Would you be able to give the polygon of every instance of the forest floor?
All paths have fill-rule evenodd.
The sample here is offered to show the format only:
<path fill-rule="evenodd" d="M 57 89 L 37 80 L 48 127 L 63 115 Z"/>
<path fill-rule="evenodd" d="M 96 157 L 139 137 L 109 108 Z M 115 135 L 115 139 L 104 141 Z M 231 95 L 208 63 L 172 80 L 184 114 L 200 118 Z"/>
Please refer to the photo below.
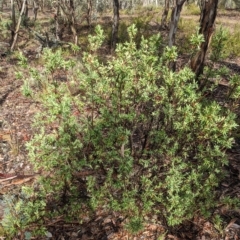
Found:
<path fill-rule="evenodd" d="M 34 133 L 31 127 L 34 115 L 39 111 L 39 103 L 22 95 L 21 87 L 23 82 L 15 77 L 15 73 L 18 69 L 17 62 L 17 58 L 13 55 L 9 56 L 2 56 L 0 60 L 0 220 L 4 212 L 4 206 L 1 199 L 6 194 L 17 194 L 21 185 L 31 185 L 38 176 L 29 163 L 25 144 L 30 140 Z M 236 239 L 240 239 L 240 209 L 233 210 L 224 209 L 219 206 L 217 210 L 224 218 L 224 222 L 219 225 L 196 216 L 192 221 L 173 229 L 168 228 L 158 221 L 157 216 L 150 216 L 146 217 L 146 223 L 143 230 L 138 235 L 132 235 L 123 228 L 124 220 L 116 213 L 107 213 L 100 210 L 96 212 L 95 216 L 91 219 L 86 220 L 82 225 L 75 223 L 67 224 L 60 219 L 53 223 L 49 223 L 48 229 L 51 239 L 62 240 L 67 239 L 94 240 L 124 240 L 131 239 L 136 240 L 179 239 L 218 240 L 223 239 L 227 240 Z M 236 142 L 232 149 L 228 151 L 230 164 L 227 168 L 228 173 L 218 190 L 220 196 L 227 195 L 240 198 L 240 139 L 236 139 Z M 233 29 L 239 22 L 239 13 L 236 12 L 220 14 L 217 19 L 217 23 L 221 23 Z M 240 58 L 233 58 L 224 60 L 216 66 L 227 66 L 234 73 L 240 74 Z M 227 90 L 227 84 L 220 84 L 216 93 L 215 97 L 220 98 L 222 92 Z M 36 54 L 35 49 L 35 44 L 30 46 L 27 57 L 34 60 L 33 53 Z M 198 21 L 199 17 L 195 15 L 183 15 L 182 19 L 193 19 Z M 223 82 L 227 83 L 229 79 L 223 79 Z"/>

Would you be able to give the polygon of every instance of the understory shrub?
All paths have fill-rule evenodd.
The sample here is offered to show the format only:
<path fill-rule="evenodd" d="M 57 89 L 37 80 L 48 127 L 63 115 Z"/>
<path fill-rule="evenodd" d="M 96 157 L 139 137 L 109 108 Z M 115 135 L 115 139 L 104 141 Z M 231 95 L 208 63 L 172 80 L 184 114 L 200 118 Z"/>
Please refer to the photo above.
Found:
<path fill-rule="evenodd" d="M 240 55 L 240 41 L 238 41 L 238 40 L 240 36 L 239 24 L 236 24 L 234 28 L 233 33 L 229 34 L 229 36 L 226 42 L 225 49 L 226 55 L 230 57 L 239 57 Z"/>
<path fill-rule="evenodd" d="M 231 31 L 225 26 L 221 26 L 216 28 L 216 31 L 213 36 L 210 48 L 211 52 L 210 56 L 211 60 L 216 61 L 223 60 L 229 57 L 231 58 L 238 57 L 240 56 L 240 43 L 238 40 L 240 36 L 239 26 L 237 23 Z"/>
<path fill-rule="evenodd" d="M 28 204 L 40 210 L 29 214 L 22 213 L 15 227 L 16 231 L 29 231 L 33 228 L 42 227 L 50 220 L 62 215 L 67 220 L 82 221 L 86 215 L 90 216 L 97 209 L 110 210 L 120 213 L 128 219 L 127 228 L 135 232 L 141 229 L 144 216 L 156 214 L 161 219 L 165 219 L 168 225 L 173 226 L 190 219 L 197 213 L 208 217 L 218 201 L 214 190 L 224 175 L 223 166 L 228 163 L 225 151 L 232 146 L 231 132 L 236 126 L 234 114 L 214 101 L 208 100 L 202 96 L 191 70 L 186 66 L 178 72 L 172 72 L 168 67 L 170 62 L 174 61 L 177 55 L 175 48 L 167 48 L 159 55 L 160 35 L 155 35 L 148 39 L 142 38 L 139 49 L 133 39 L 137 32 L 135 26 L 128 27 L 129 42 L 117 45 L 115 56 L 104 64 L 100 62 L 97 52 L 104 38 L 102 29 L 98 26 L 96 30 L 96 36 L 89 36 L 89 52 L 85 52 L 80 62 L 64 59 L 60 49 L 55 53 L 48 50 L 43 53 L 44 66 L 42 70 L 31 69 L 27 78 L 41 84 L 25 84 L 28 90 L 27 94 L 41 102 L 42 106 L 34 121 L 35 134 L 27 145 L 30 161 L 41 174 L 34 189 L 23 192 L 24 197 L 12 207 L 25 209 Z M 13 227 L 9 221 L 5 232 Z M 59 78 L 64 73 L 65 82 Z M 4 222 L 10 217 L 6 213 Z"/>
<path fill-rule="evenodd" d="M 213 36 L 213 38 L 211 44 L 211 52 L 210 59 L 213 61 L 218 61 L 224 59 L 226 56 L 226 41 L 228 40 L 229 32 L 227 29 L 220 26 L 216 31 Z"/>

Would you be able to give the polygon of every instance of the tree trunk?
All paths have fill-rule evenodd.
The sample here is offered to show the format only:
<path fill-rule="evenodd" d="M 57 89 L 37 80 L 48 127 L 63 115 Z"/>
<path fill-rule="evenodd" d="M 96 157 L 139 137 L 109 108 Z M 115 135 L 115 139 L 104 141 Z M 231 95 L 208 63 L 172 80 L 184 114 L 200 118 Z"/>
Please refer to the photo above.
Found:
<path fill-rule="evenodd" d="M 169 42 L 168 46 L 171 47 L 175 44 L 175 37 L 177 29 L 178 23 L 180 16 L 180 12 L 181 14 L 182 7 L 186 0 L 176 0 L 176 3 L 173 9 L 172 10 L 171 19 L 169 35 Z"/>
<path fill-rule="evenodd" d="M 182 9 L 182 7 L 186 0 L 176 0 L 175 5 L 172 10 L 171 17 L 170 29 L 169 34 L 169 41 L 168 46 L 171 48 L 174 44 L 175 46 L 175 39 L 178 23 L 180 18 L 180 14 Z M 169 68 L 173 71 L 175 71 L 176 67 L 176 63 L 177 62 L 173 61 L 169 63 Z"/>
<path fill-rule="evenodd" d="M 11 21 L 12 19 L 11 28 L 11 46 L 14 40 L 15 31 L 16 27 L 16 22 L 15 7 L 14 0 L 11 0 Z"/>
<path fill-rule="evenodd" d="M 77 46 L 78 42 L 77 30 L 76 26 L 75 11 L 74 0 L 70 0 L 70 16 L 71 18 L 70 25 L 71 23 L 70 27 L 73 34 L 74 40 L 74 44 L 76 44 Z"/>
<path fill-rule="evenodd" d="M 57 40 L 61 40 L 62 37 L 61 34 L 59 22 L 60 10 L 59 0 L 57 0 L 57 7 L 55 15 L 54 13 L 55 28 L 55 36 Z"/>
<path fill-rule="evenodd" d="M 88 4 L 87 15 L 87 22 L 89 28 L 91 26 L 92 12 L 92 0 L 88 0 Z"/>
<path fill-rule="evenodd" d="M 26 4 L 24 12 L 24 16 L 27 20 L 28 16 L 28 12 L 29 8 L 28 5 L 28 1 L 26 1 Z"/>
<path fill-rule="evenodd" d="M 62 2 L 60 1 L 58 2 L 61 8 L 63 14 L 66 16 L 68 23 L 69 26 L 73 35 L 74 40 L 74 44 L 78 45 L 78 40 L 76 24 L 75 13 L 74 1 L 72 0 L 70 0 L 69 5 L 69 7 L 63 0 Z"/>
<path fill-rule="evenodd" d="M 39 0 L 39 9 L 43 14 L 44 12 L 45 2 L 44 1 L 46 0 Z"/>
<path fill-rule="evenodd" d="M 200 78 L 199 77 L 203 72 L 205 58 L 211 39 L 215 26 L 214 28 L 215 19 L 217 14 L 217 10 L 218 0 L 202 0 L 202 8 L 200 20 L 200 28 L 199 33 L 203 34 L 205 40 L 201 45 L 199 52 L 191 59 L 191 67 L 193 71 L 194 71 L 196 75 L 196 79 Z"/>
<path fill-rule="evenodd" d="M 169 10 L 170 4 L 170 0 L 165 0 L 165 4 L 164 9 L 162 16 L 161 23 L 161 29 L 166 29 L 167 27 L 167 18 Z"/>
<path fill-rule="evenodd" d="M 28 24 L 29 17 L 28 16 L 28 8 L 29 10 L 28 5 L 28 0 L 26 0 L 25 7 L 23 14 L 23 26 L 25 26 L 25 28 Z"/>
<path fill-rule="evenodd" d="M 20 0 L 16 0 L 16 1 L 18 8 L 19 13 L 20 12 L 22 7 L 22 1 Z"/>
<path fill-rule="evenodd" d="M 71 0 L 69 2 L 69 3 L 70 8 L 73 12 L 75 8 L 74 7 L 74 2 L 75 1 Z"/>
<path fill-rule="evenodd" d="M 16 44 L 17 39 L 20 26 L 22 20 L 22 16 L 23 16 L 26 4 L 26 0 L 23 1 L 23 2 L 21 11 L 19 17 L 17 25 L 15 29 L 14 34 L 13 41 L 11 47 L 11 51 L 13 51 Z"/>
<path fill-rule="evenodd" d="M 39 5 L 38 0 L 33 0 L 33 10 L 34 16 L 34 20 L 35 22 L 37 18 L 38 8 L 39 10 Z"/>
<path fill-rule="evenodd" d="M 116 47 L 118 35 L 119 21 L 119 0 L 113 0 L 113 11 L 114 15 L 113 17 L 112 34 L 111 51 L 114 51 Z"/>

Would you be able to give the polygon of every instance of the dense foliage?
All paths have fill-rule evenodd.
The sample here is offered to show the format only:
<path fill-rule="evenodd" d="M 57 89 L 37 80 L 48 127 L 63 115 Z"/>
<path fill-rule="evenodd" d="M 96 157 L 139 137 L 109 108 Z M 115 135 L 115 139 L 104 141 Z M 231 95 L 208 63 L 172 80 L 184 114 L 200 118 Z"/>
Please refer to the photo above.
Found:
<path fill-rule="evenodd" d="M 176 47 L 165 48 L 163 52 L 158 51 L 162 38 L 158 35 L 142 40 L 138 49 L 133 40 L 138 30 L 132 25 L 128 30 L 130 41 L 117 46 L 116 55 L 110 60 L 102 60 L 98 55 L 98 50 L 104 38 L 103 30 L 98 25 L 95 36 L 89 36 L 89 49 L 80 61 L 66 59 L 61 49 L 54 52 L 46 50 L 41 59 L 44 69 L 31 68 L 23 86 L 23 93 L 41 102 L 42 107 L 35 120 L 35 134 L 32 140 L 28 143 L 29 157 L 36 171 L 41 171 L 41 176 L 32 188 L 23 187 L 21 199 L 13 201 L 13 208 L 7 208 L 3 224 L 9 235 L 14 235 L 20 230 L 24 233 L 31 230 L 33 235 L 45 232 L 44 223 L 49 219 L 62 215 L 68 220 L 77 219 L 80 223 L 85 215 L 90 215 L 92 210 L 100 209 L 116 211 L 127 217 L 130 230 L 134 232 L 141 228 L 144 216 L 156 214 L 172 227 L 192 218 L 196 212 L 207 217 L 211 214 L 211 210 L 217 203 L 214 190 L 224 176 L 223 166 L 228 163 L 225 152 L 232 144 L 231 132 L 236 126 L 234 114 L 213 100 L 206 99 L 199 90 L 194 75 L 187 66 L 175 73 L 169 68 L 169 64 L 177 58 Z M 21 55 L 21 67 L 28 67 L 25 58 Z M 65 80 L 61 81 L 61 75 L 65 75 Z M 23 73 L 16 74 L 21 77 Z"/>

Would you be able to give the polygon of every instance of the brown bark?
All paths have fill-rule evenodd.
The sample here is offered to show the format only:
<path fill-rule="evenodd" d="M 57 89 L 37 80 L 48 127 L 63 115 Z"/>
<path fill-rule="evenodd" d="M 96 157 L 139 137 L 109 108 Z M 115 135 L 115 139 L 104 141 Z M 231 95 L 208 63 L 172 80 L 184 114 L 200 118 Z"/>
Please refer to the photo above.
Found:
<path fill-rule="evenodd" d="M 214 27 L 215 19 L 217 14 L 217 10 L 218 0 L 202 0 L 202 8 L 200 20 L 200 28 L 199 33 L 203 34 L 205 40 L 201 45 L 199 52 L 191 59 L 191 67 L 193 71 L 194 71 L 196 75 L 196 79 L 200 78 L 199 77 L 203 72 L 204 65 L 206 54 L 207 51 L 211 40 L 212 35 L 214 31 Z"/>
<path fill-rule="evenodd" d="M 11 0 L 11 18 L 12 22 L 11 27 L 11 46 L 14 40 L 15 31 L 16 27 L 16 20 L 15 7 L 14 0 Z"/>
<path fill-rule="evenodd" d="M 166 29 L 167 27 L 167 18 L 169 10 L 170 4 L 170 0 L 165 0 L 165 4 L 164 9 L 162 16 L 161 23 L 161 27 L 162 29 Z"/>
<path fill-rule="evenodd" d="M 22 23 L 25 27 L 26 25 L 27 27 L 29 18 L 28 15 L 28 8 L 29 10 L 28 5 L 28 0 L 26 0 L 25 4 L 25 8 L 23 14 L 23 19 Z"/>
<path fill-rule="evenodd" d="M 19 13 L 21 11 L 22 5 L 22 1 L 20 0 L 16 0 L 16 2 L 18 7 Z"/>
<path fill-rule="evenodd" d="M 69 1 L 70 8 L 73 12 L 75 8 L 74 5 L 74 1 L 72 0 Z"/>
<path fill-rule="evenodd" d="M 26 1 L 26 4 L 24 12 L 24 16 L 27 20 L 28 16 L 28 8 L 29 10 L 28 5 L 28 1 Z"/>
<path fill-rule="evenodd" d="M 34 20 L 35 22 L 37 18 L 38 8 L 39 10 L 39 5 L 38 0 L 33 0 L 33 8 L 34 16 Z"/>
<path fill-rule="evenodd" d="M 73 0 L 71 0 L 69 4 L 70 5 L 66 5 L 63 1 L 60 2 L 59 0 L 59 4 L 60 6 L 62 11 L 66 17 L 68 22 L 67 22 L 70 28 L 73 35 L 74 40 L 74 44 L 76 44 L 77 46 L 78 40 L 76 24 L 75 13 L 75 9 Z"/>
<path fill-rule="evenodd" d="M 92 12 L 92 0 L 88 0 L 88 4 L 87 15 L 87 23 L 89 27 L 91 26 Z"/>
<path fill-rule="evenodd" d="M 54 13 L 55 27 L 55 36 L 57 40 L 61 40 L 61 36 L 62 38 L 61 33 L 59 23 L 60 9 L 59 0 L 57 0 L 57 7 L 55 15 Z"/>
<path fill-rule="evenodd" d="M 118 35 L 119 21 L 119 0 L 113 0 L 113 17 L 112 34 L 111 51 L 114 51 L 116 47 Z"/>

